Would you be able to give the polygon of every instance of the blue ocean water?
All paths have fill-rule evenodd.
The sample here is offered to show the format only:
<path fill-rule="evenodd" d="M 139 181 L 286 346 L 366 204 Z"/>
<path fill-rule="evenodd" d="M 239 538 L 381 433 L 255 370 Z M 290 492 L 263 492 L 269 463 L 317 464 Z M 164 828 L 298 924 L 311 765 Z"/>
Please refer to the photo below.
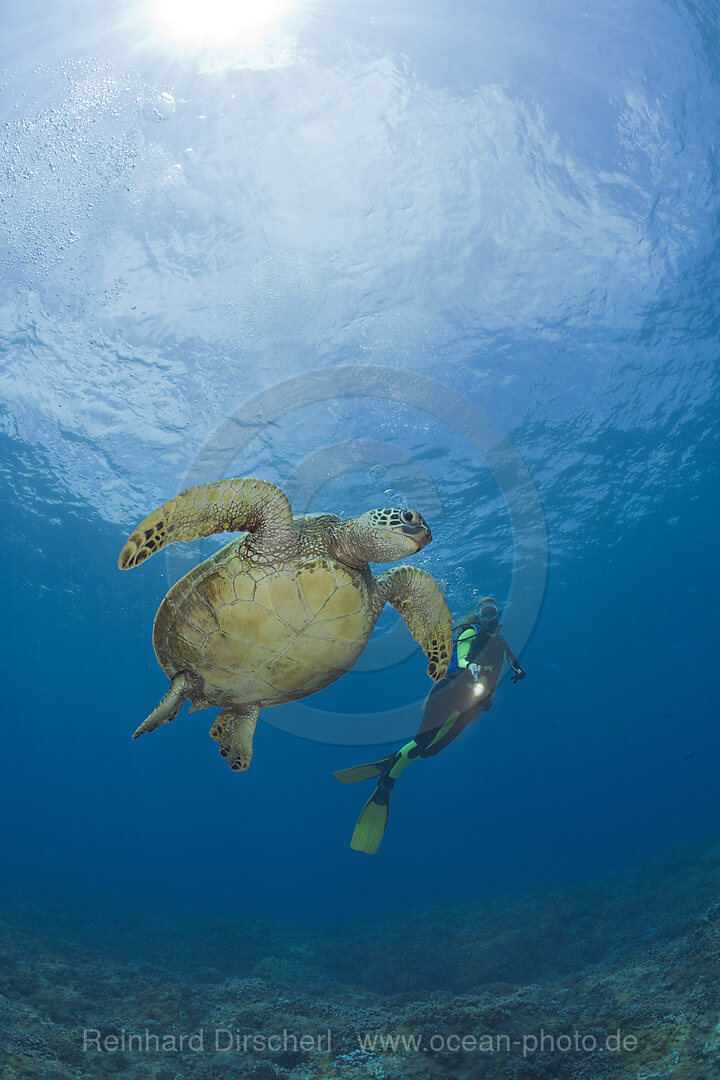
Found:
<path fill-rule="evenodd" d="M 6 903 L 52 921 L 85 904 L 104 924 L 134 909 L 149 919 L 275 920 L 313 926 L 408 917 L 446 905 L 575 888 L 656 858 L 716 843 L 720 832 L 717 636 L 719 259 L 720 9 L 714 0 L 549 1 L 286 3 L 227 28 L 216 5 L 153 6 L 149 0 L 30 2 L 3 13 L 0 184 L 4 734 L 0 814 Z M 412 561 L 439 579 L 455 617 L 492 592 L 506 605 L 505 631 L 529 676 L 517 686 L 503 679 L 491 711 L 437 757 L 409 768 L 394 792 L 386 839 L 373 858 L 348 847 L 368 786 L 339 786 L 331 772 L 384 754 L 413 733 L 429 683 L 424 658 L 390 609 L 359 667 L 306 703 L 264 711 L 249 772 L 232 774 L 207 735 L 214 714 L 197 711 L 134 743 L 129 737 L 168 687 L 151 649 L 152 618 L 170 583 L 217 547 L 212 540 L 160 554 L 128 575 L 117 571 L 118 550 L 139 520 L 186 485 L 229 475 L 258 475 L 284 487 L 298 512 L 330 511 L 348 517 L 378 505 L 414 506 L 428 518 L 435 540 Z"/>

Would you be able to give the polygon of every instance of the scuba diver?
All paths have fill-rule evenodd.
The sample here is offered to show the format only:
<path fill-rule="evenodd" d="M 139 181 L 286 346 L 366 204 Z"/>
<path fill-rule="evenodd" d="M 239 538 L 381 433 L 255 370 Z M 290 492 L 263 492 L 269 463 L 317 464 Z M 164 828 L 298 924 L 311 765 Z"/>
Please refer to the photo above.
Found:
<path fill-rule="evenodd" d="M 499 631 L 501 611 L 494 597 L 484 597 L 479 602 L 476 609 L 455 626 L 453 654 L 445 678 L 434 686 L 426 700 L 420 729 L 413 739 L 397 751 L 378 761 L 353 767 L 333 774 L 344 783 L 352 783 L 366 779 L 378 778 L 377 787 L 359 817 L 351 842 L 352 849 L 371 854 L 376 852 L 382 839 L 388 818 L 390 795 L 396 780 L 410 762 L 436 755 L 458 736 L 472 720 L 492 707 L 492 699 L 506 659 L 512 672 L 511 681 L 516 682 L 527 676 Z"/>

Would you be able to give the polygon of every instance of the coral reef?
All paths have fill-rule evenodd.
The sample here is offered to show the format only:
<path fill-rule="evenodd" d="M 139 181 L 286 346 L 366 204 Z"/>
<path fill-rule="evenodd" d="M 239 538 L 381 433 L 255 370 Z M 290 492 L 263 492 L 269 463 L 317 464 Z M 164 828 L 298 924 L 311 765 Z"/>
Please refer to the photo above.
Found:
<path fill-rule="evenodd" d="M 133 936 L 143 919 L 93 928 L 89 916 L 23 917 L 8 901 L 0 928 L 0 1068 L 4 1080 L 357 1080 L 370 1076 L 382 1080 L 520 1080 L 713 1080 L 716 1076 L 720 1037 L 717 990 L 720 967 L 720 848 L 667 857 L 582 888 L 457 905 L 449 909 L 419 912 L 404 921 L 319 928 L 245 922 L 242 927 L 173 923 L 170 917 L 138 943 Z"/>

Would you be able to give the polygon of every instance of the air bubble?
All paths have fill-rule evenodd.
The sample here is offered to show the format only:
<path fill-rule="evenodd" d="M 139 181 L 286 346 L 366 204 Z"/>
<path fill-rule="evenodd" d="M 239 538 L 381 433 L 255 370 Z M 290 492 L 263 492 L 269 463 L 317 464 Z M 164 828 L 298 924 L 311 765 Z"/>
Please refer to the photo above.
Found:
<path fill-rule="evenodd" d="M 174 97 L 168 91 L 163 91 L 158 94 L 154 102 L 153 115 L 159 122 L 169 118 L 175 113 L 176 105 Z"/>

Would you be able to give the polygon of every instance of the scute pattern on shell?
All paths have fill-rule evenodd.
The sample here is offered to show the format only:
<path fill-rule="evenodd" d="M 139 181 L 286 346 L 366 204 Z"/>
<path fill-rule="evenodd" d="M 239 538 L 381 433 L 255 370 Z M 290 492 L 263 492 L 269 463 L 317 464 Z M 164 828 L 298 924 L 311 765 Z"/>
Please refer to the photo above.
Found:
<path fill-rule="evenodd" d="M 203 681 L 194 705 L 229 705 L 251 701 L 267 706 L 299 698 L 328 684 L 355 662 L 366 643 L 376 620 L 376 607 L 370 599 L 366 573 L 344 566 L 328 556 L 294 561 L 282 568 L 253 565 L 243 558 L 245 541 L 233 541 L 204 564 L 194 569 L 172 588 L 161 606 L 155 622 L 154 645 L 160 663 L 171 678 L 181 670 L 190 670 Z"/>

